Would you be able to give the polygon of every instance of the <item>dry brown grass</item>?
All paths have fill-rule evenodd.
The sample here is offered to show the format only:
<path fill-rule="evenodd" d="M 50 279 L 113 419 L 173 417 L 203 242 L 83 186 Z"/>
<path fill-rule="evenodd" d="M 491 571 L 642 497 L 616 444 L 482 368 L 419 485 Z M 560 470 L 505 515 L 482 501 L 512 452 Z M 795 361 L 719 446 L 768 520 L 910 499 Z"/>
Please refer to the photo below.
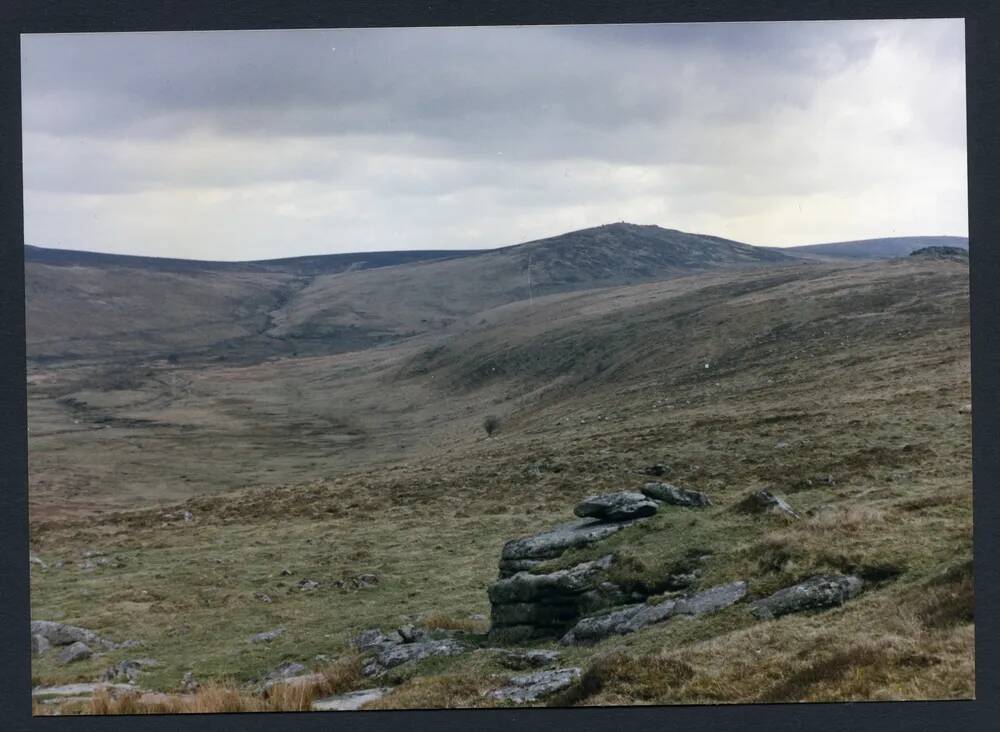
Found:
<path fill-rule="evenodd" d="M 478 620 L 470 618 L 459 618 L 439 612 L 433 612 L 422 618 L 420 622 L 422 626 L 429 630 L 448 630 L 461 631 L 471 633 L 483 633 L 487 631 L 490 623 L 486 620 Z"/>
<path fill-rule="evenodd" d="M 483 697 L 483 693 L 489 688 L 489 681 L 472 674 L 417 677 L 398 687 L 385 696 L 366 705 L 366 709 L 419 709 L 462 708 L 490 706 L 489 700 Z"/>

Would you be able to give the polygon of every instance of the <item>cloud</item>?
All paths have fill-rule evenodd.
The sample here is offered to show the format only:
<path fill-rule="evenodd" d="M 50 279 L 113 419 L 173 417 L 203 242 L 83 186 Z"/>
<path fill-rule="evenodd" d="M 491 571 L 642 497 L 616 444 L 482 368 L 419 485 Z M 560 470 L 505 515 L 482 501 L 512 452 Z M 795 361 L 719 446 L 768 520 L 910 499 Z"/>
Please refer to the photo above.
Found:
<path fill-rule="evenodd" d="M 964 66 L 962 22 L 941 20 L 768 23 L 49 35 L 23 37 L 22 58 L 26 240 L 35 244 L 176 256 L 234 259 L 365 249 L 494 247 L 620 219 L 712 233 L 761 244 L 791 244 L 891 233 L 966 233 Z"/>

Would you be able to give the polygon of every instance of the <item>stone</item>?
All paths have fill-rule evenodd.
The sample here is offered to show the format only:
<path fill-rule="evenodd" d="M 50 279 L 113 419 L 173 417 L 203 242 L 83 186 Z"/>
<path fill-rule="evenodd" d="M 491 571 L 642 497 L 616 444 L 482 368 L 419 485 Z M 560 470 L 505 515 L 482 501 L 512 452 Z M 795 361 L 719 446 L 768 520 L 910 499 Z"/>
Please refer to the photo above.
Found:
<path fill-rule="evenodd" d="M 499 701 L 507 701 L 519 704 L 529 703 L 567 688 L 573 684 L 580 676 L 581 672 L 579 668 L 563 668 L 512 677 L 506 686 L 485 693 L 489 698 Z"/>
<path fill-rule="evenodd" d="M 582 593 L 597 586 L 599 575 L 610 567 L 613 560 L 612 555 L 607 555 L 596 560 L 579 564 L 573 567 L 546 574 L 533 574 L 521 571 L 512 577 L 498 580 L 488 588 L 488 595 L 493 604 L 530 602 L 545 597 Z"/>
<path fill-rule="evenodd" d="M 188 671 L 183 674 L 181 682 L 181 690 L 185 693 L 193 693 L 197 691 L 200 685 L 195 678 L 192 671 Z"/>
<path fill-rule="evenodd" d="M 51 645 L 58 646 L 69 645 L 76 642 L 84 643 L 89 645 L 106 649 L 113 649 L 119 646 L 111 641 L 100 637 L 95 631 L 52 621 L 32 621 L 30 625 L 30 634 L 44 637 Z"/>
<path fill-rule="evenodd" d="M 62 665 L 66 665 L 90 658 L 94 652 L 83 642 L 77 641 L 67 646 L 60 651 L 56 658 L 57 662 Z"/>
<path fill-rule="evenodd" d="M 49 642 L 44 636 L 36 634 L 31 634 L 31 650 L 32 656 L 38 656 L 43 654 L 51 648 L 51 644 Z"/>
<path fill-rule="evenodd" d="M 522 670 L 532 668 L 539 668 L 555 664 L 559 659 L 561 655 L 558 651 L 539 649 L 530 649 L 514 651 L 502 651 L 499 657 L 499 661 L 503 666 L 515 670 Z"/>
<path fill-rule="evenodd" d="M 582 518 L 595 518 L 602 521 L 616 522 L 627 521 L 653 516 L 657 510 L 657 504 L 640 493 L 627 491 L 620 491 L 614 493 L 590 496 L 577 505 L 574 510 L 574 514 Z"/>
<path fill-rule="evenodd" d="M 586 546 L 613 534 L 632 524 L 628 523 L 607 523 L 596 521 L 586 521 L 562 525 L 554 529 L 531 536 L 509 541 L 502 547 L 501 560 L 545 560 L 559 557 L 568 549 Z"/>
<path fill-rule="evenodd" d="M 267 593 L 260 591 L 254 592 L 254 598 L 261 602 L 268 603 L 272 603 L 272 599 Z"/>
<path fill-rule="evenodd" d="M 39 557 L 33 554 L 29 555 L 29 564 L 33 566 L 37 566 L 42 569 L 47 569 L 46 563 Z"/>
<path fill-rule="evenodd" d="M 642 603 L 624 607 L 606 614 L 582 619 L 559 641 L 564 645 L 571 645 L 596 642 L 613 635 L 626 635 L 651 625 L 665 621 L 676 616 L 696 616 L 717 611 L 736 603 L 745 596 L 747 588 L 746 582 L 739 581 L 711 588 L 689 596 L 676 599 L 669 599 L 654 605 Z"/>
<path fill-rule="evenodd" d="M 666 475 L 670 472 L 670 468 L 662 463 L 655 463 L 645 468 L 644 473 L 649 476 L 658 477 Z"/>
<path fill-rule="evenodd" d="M 360 690 L 313 701 L 311 708 L 314 711 L 350 711 L 360 709 L 363 705 L 381 698 L 391 690 L 387 686 Z"/>
<path fill-rule="evenodd" d="M 814 609 L 821 609 L 840 605 L 859 594 L 863 587 L 863 581 L 854 575 L 842 575 L 826 574 L 812 577 L 801 583 L 780 590 L 768 597 L 753 603 L 751 614 L 760 619 L 772 619 L 791 613 Z"/>
<path fill-rule="evenodd" d="M 139 675 L 145 668 L 158 665 L 156 659 L 146 658 L 124 660 L 109 667 L 101 674 L 100 679 L 103 682 L 111 682 L 124 680 L 131 684 L 135 683 Z"/>
<path fill-rule="evenodd" d="M 397 632 L 404 643 L 412 643 L 428 639 L 427 638 L 427 632 L 421 629 L 417 629 L 413 624 L 407 624 L 397 629 Z"/>
<path fill-rule="evenodd" d="M 684 489 L 667 482 L 647 482 L 642 489 L 642 493 L 649 498 L 673 505 L 688 507 L 707 507 L 712 505 L 708 496 L 701 492 Z"/>
<path fill-rule="evenodd" d="M 375 657 L 366 662 L 362 671 L 365 676 L 371 676 L 380 674 L 391 668 L 407 663 L 438 656 L 455 656 L 466 652 L 470 649 L 464 644 L 456 640 L 447 638 L 440 640 L 427 640 L 410 643 L 402 643 L 385 648 Z"/>
<path fill-rule="evenodd" d="M 298 589 L 303 592 L 310 591 L 316 589 L 320 586 L 320 583 L 310 579 L 301 579 L 297 584 Z"/>
<path fill-rule="evenodd" d="M 391 646 L 403 643 L 403 638 L 396 632 L 386 635 L 382 633 L 379 629 L 368 629 L 363 631 L 352 640 L 352 644 L 359 652 L 366 652 L 374 650 L 383 650 Z"/>
<path fill-rule="evenodd" d="M 739 512 L 755 514 L 774 513 L 798 520 L 800 517 L 785 500 L 765 490 L 760 490 L 749 495 L 735 507 Z"/>
<path fill-rule="evenodd" d="M 959 408 L 959 414 L 972 414 L 972 403 L 966 403 Z"/>
<path fill-rule="evenodd" d="M 249 640 L 253 643 L 260 643 L 264 642 L 269 643 L 282 635 L 285 631 L 284 627 L 280 627 L 269 631 L 266 631 L 252 635 Z"/>

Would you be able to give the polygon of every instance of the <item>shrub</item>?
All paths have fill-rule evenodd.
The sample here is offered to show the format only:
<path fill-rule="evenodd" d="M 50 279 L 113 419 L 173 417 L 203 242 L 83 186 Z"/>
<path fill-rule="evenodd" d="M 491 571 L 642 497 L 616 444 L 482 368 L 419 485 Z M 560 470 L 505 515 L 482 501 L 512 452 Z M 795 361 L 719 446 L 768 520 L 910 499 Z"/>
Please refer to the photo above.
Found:
<path fill-rule="evenodd" d="M 488 436 L 492 437 L 494 433 L 499 430 L 501 423 L 500 417 L 493 415 L 487 415 L 483 421 L 483 427 Z"/>

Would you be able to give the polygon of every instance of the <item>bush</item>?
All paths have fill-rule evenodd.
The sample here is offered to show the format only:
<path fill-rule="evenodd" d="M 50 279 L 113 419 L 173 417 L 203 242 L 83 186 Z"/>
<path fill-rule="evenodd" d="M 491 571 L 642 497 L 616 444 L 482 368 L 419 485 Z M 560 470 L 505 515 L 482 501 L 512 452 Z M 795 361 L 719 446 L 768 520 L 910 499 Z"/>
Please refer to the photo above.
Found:
<path fill-rule="evenodd" d="M 492 437 L 495 432 L 500 428 L 501 422 L 500 418 L 495 415 L 487 415 L 483 421 L 483 427 L 488 436 Z"/>

